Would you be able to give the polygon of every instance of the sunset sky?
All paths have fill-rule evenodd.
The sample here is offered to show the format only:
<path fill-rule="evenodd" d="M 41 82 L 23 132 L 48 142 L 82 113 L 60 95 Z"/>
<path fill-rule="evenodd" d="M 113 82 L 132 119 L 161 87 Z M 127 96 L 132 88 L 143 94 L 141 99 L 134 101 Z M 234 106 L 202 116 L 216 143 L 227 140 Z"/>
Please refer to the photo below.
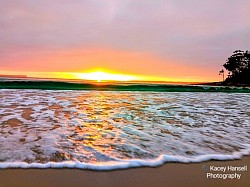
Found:
<path fill-rule="evenodd" d="M 222 77 L 217 74 L 229 56 L 237 49 L 250 50 L 250 0 L 208 0 L 202 1 L 196 0 L 74 0 L 0 0 L 0 74 L 18 74 L 39 77 L 84 78 L 95 71 L 121 75 L 126 75 L 128 79 L 178 81 L 220 81 Z"/>

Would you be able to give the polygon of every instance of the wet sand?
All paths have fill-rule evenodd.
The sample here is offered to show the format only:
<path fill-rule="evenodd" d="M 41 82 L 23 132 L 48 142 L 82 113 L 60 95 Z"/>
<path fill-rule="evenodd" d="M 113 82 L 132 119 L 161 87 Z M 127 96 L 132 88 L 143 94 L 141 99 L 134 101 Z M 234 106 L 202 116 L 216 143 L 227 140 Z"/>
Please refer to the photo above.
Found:
<path fill-rule="evenodd" d="M 234 186 L 238 187 L 250 186 L 250 174 L 249 170 L 250 166 L 250 156 L 245 156 L 243 159 L 231 161 L 211 161 L 199 163 L 186 164 L 178 163 L 167 163 L 161 167 L 153 168 L 143 167 L 145 168 L 135 168 L 122 170 L 108 171 L 95 171 L 72 169 L 4 169 L 0 170 L 0 186 L 74 186 L 132 186 L 175 186 L 221 186 L 219 187 L 228 186 L 226 187 Z M 212 166 L 243 166 L 248 165 L 248 171 L 235 172 L 242 175 L 240 179 L 207 179 L 207 171 L 204 171 L 204 165 L 209 167 Z M 224 173 L 236 173 L 227 171 Z M 213 171 L 212 174 L 218 173 Z"/>

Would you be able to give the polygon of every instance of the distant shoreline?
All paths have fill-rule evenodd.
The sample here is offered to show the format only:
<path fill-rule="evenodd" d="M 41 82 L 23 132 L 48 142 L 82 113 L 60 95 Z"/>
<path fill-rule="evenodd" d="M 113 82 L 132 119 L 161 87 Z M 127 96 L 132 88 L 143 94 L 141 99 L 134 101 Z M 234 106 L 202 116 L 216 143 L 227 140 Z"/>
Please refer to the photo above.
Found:
<path fill-rule="evenodd" d="M 249 89 L 250 85 L 221 82 L 193 82 L 173 81 L 125 81 L 103 81 L 99 83 L 96 81 L 89 80 L 73 79 L 52 78 L 50 78 L 29 77 L 25 75 L 4 75 L 0 74 L 0 83 L 4 81 L 26 81 L 24 82 L 30 81 L 28 82 L 36 81 L 47 82 L 45 81 L 52 82 L 63 82 L 72 83 L 91 84 L 97 84 L 101 85 L 114 84 L 148 84 L 167 85 L 186 85 L 203 86 L 201 85 L 208 86 L 222 86 L 245 87 Z"/>
<path fill-rule="evenodd" d="M 244 87 L 249 88 L 250 86 L 250 85 L 244 84 L 242 84 L 238 83 L 240 84 L 232 83 L 218 82 L 206 82 L 208 83 L 196 84 L 192 84 L 195 85 L 201 85 L 216 86 L 227 86 L 231 87 L 229 86 L 233 87 L 231 86 L 236 87 Z"/>

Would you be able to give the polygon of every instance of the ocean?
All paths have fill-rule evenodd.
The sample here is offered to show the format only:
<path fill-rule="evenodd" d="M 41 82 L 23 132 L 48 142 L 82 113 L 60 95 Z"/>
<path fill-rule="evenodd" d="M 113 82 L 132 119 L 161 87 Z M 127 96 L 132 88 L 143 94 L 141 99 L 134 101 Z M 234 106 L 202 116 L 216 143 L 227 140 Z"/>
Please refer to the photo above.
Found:
<path fill-rule="evenodd" d="M 102 170 L 109 170 L 134 167 L 149 166 L 154 167 L 169 162 L 180 162 L 184 163 L 201 162 L 209 160 L 226 160 L 239 159 L 244 155 L 250 155 L 250 98 L 249 89 L 229 88 L 202 86 L 176 86 L 152 85 L 134 89 L 122 89 L 116 87 L 111 89 L 104 86 L 100 89 L 68 89 L 52 89 L 51 84 L 49 89 L 44 88 L 40 89 L 35 88 L 17 89 L 0 89 L 0 168 L 72 168 Z"/>

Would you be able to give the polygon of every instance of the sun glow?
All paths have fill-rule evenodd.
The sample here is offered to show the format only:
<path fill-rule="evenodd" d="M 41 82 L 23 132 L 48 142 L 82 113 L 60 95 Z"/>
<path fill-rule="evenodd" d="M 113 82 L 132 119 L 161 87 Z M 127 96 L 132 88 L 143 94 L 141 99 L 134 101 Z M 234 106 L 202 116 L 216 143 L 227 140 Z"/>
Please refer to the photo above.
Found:
<path fill-rule="evenodd" d="M 78 74 L 78 78 L 80 79 L 91 80 L 99 82 L 106 81 L 129 81 L 138 79 L 134 76 L 118 74 L 108 73 L 100 71 L 96 71 L 94 72 L 86 73 L 82 73 Z"/>
<path fill-rule="evenodd" d="M 19 77 L 21 75 L 29 77 L 27 78 L 55 79 L 66 79 L 70 80 L 71 79 L 76 80 L 74 79 L 81 80 L 88 80 L 98 82 L 129 81 L 137 81 L 142 82 L 140 81 L 159 82 L 180 82 L 184 83 L 191 82 L 207 82 L 207 79 L 198 79 L 194 77 L 184 77 L 180 78 L 176 77 L 166 77 L 150 75 L 136 74 L 117 73 L 117 72 L 110 70 L 97 69 L 93 69 L 85 72 L 28 72 L 4 71 L 0 71 L 0 76 L 3 75 L 10 75 Z M 212 79 L 209 81 L 215 81 L 213 82 L 217 81 Z"/>

